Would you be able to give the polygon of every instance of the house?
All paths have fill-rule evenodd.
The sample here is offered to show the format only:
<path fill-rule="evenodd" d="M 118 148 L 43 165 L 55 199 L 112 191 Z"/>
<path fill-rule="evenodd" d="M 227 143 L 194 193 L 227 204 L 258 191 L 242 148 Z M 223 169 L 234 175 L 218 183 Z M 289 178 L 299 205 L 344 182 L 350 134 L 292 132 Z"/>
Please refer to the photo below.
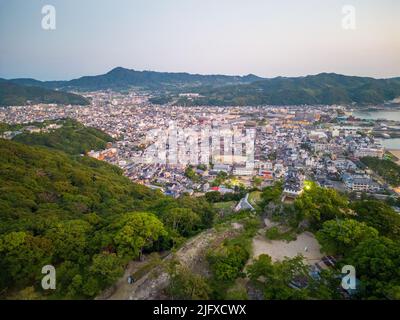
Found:
<path fill-rule="evenodd" d="M 354 153 L 354 156 L 358 158 L 367 157 L 375 157 L 382 158 L 384 154 L 384 150 L 383 148 L 373 147 L 363 147 L 365 148 L 361 148 L 357 149 Z"/>
<path fill-rule="evenodd" d="M 375 192 L 380 190 L 380 186 L 375 182 L 367 175 L 353 175 L 346 173 L 342 175 L 342 179 L 347 189 L 353 191 L 371 192 Z"/>
<path fill-rule="evenodd" d="M 216 191 L 222 193 L 220 194 L 230 193 L 234 193 L 234 190 L 229 188 L 227 188 L 223 186 L 217 186 L 215 187 L 211 187 L 210 190 L 212 191 Z"/>
<path fill-rule="evenodd" d="M 254 168 L 252 167 L 235 167 L 233 171 L 233 174 L 239 176 L 252 176 L 254 171 Z"/>

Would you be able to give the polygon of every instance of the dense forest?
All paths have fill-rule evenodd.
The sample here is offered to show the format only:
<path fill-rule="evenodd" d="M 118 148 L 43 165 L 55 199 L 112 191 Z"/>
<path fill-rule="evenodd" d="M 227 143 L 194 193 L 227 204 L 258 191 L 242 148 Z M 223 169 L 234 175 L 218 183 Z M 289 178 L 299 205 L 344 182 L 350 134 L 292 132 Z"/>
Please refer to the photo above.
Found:
<path fill-rule="evenodd" d="M 0 298 L 17 299 L 85 299 L 94 297 L 114 283 L 122 274 L 128 262 L 151 252 L 172 251 L 203 230 L 227 230 L 230 236 L 207 251 L 206 258 L 210 276 L 206 278 L 182 267 L 170 267 L 171 280 L 166 292 L 171 299 L 248 299 L 248 291 L 240 282 L 250 281 L 250 285 L 261 293 L 263 299 L 340 299 L 344 297 L 340 287 L 341 266 L 352 265 L 357 269 L 358 291 L 349 298 L 365 299 L 400 299 L 400 216 L 392 207 L 394 199 L 382 201 L 363 196 L 359 199 L 307 181 L 307 189 L 291 204 L 282 203 L 282 182 L 259 190 L 260 199 L 255 213 L 244 211 L 233 214 L 216 215 L 217 204 L 235 202 L 254 189 L 239 190 L 234 194 L 221 195 L 216 192 L 210 192 L 201 197 L 182 196 L 176 200 L 161 193 L 131 182 L 118 167 L 81 155 L 85 151 L 102 147 L 112 138 L 93 128 L 86 128 L 72 120 L 63 120 L 56 123 L 64 125 L 54 131 L 37 134 L 22 133 L 13 141 L 0 139 L 0 270 Z M 338 261 L 336 266 L 320 273 L 319 278 L 312 277 L 302 256 L 275 262 L 265 254 L 252 261 L 252 239 L 260 231 L 262 219 L 266 216 L 285 227 L 285 234 L 275 227 L 267 230 L 265 236 L 269 239 L 294 240 L 299 233 L 309 231 L 315 235 L 325 254 L 335 256 Z M 41 269 L 46 264 L 55 265 L 57 272 L 57 290 L 45 291 L 40 287 Z M 0 125 L 0 130 L 23 130 L 21 126 Z M 307 282 L 307 286 L 298 288 L 292 286 L 299 279 Z M 232 221 L 243 226 L 241 230 L 230 230 Z M 195 178 L 193 169 L 189 166 L 185 175 Z M 377 160 L 369 159 L 369 166 Z M 44 128 L 48 123 L 37 124 Z"/>
<path fill-rule="evenodd" d="M 219 88 L 205 87 L 198 88 L 194 91 L 200 94 L 200 98 L 193 99 L 179 98 L 177 104 L 190 105 L 237 105 L 241 106 L 252 105 L 299 105 L 303 104 L 312 105 L 321 104 L 325 105 L 340 104 L 349 104 L 353 103 L 362 104 L 377 104 L 392 100 L 400 96 L 400 78 L 386 79 L 376 79 L 364 77 L 359 77 L 347 76 L 330 73 L 323 73 L 321 74 L 294 78 L 280 77 L 256 81 L 250 84 L 224 86 Z"/>
<path fill-rule="evenodd" d="M 62 126 L 61 128 L 47 132 L 35 133 L 27 133 L 25 132 L 16 136 L 13 140 L 19 142 L 29 145 L 43 146 L 63 151 L 70 154 L 82 154 L 92 150 L 100 150 L 105 148 L 108 142 L 112 142 L 115 140 L 105 133 L 94 128 L 86 127 L 73 119 L 68 119 L 64 120 L 60 120 L 56 122 L 51 121 L 40 124 L 42 126 L 48 123 L 55 123 Z"/>
<path fill-rule="evenodd" d="M 130 182 L 117 167 L 86 157 L 69 154 L 58 150 L 35 146 L 29 146 L 19 143 L 0 139 L 0 267 L 2 271 L 0 278 L 0 292 L 3 297 L 16 298 L 92 298 L 122 275 L 125 264 L 132 259 L 139 257 L 141 253 L 168 249 L 185 238 L 211 226 L 214 215 L 212 207 L 203 199 L 196 199 L 185 197 L 175 200 L 164 196 L 160 193 Z M 57 267 L 57 289 L 50 294 L 40 289 L 41 267 L 47 264 L 51 264 Z"/>
<path fill-rule="evenodd" d="M 251 82 L 262 79 L 254 75 L 240 76 L 214 75 L 206 75 L 183 73 L 166 72 L 144 71 L 133 70 L 120 67 L 117 67 L 104 74 L 92 76 L 85 76 L 68 81 L 40 81 L 33 79 L 13 79 L 11 81 L 17 84 L 38 86 L 46 88 L 52 88 L 82 90 L 101 90 L 110 89 L 119 90 L 134 87 L 139 87 L 143 89 L 149 89 L 153 90 L 186 88 L 202 86 L 208 85 L 213 86 L 221 86 L 231 84 L 251 83 Z"/>

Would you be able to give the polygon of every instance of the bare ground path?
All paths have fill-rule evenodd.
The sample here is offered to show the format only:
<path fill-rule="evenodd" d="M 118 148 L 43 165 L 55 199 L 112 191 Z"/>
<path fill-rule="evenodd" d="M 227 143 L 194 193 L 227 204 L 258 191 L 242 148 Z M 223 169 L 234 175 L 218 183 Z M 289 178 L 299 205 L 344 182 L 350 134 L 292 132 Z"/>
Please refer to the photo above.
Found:
<path fill-rule="evenodd" d="M 147 260 L 143 261 L 132 261 L 126 270 L 124 275 L 113 287 L 106 290 L 95 299 L 122 300 L 142 300 L 163 299 L 167 298 L 162 293 L 164 289 L 168 286 L 169 280 L 169 275 L 164 269 L 163 265 L 159 263 L 155 266 L 150 268 L 147 272 L 132 284 L 127 283 L 128 276 L 146 266 L 150 262 Z M 210 246 L 219 243 L 233 232 L 232 229 L 228 229 L 220 231 L 213 229 L 209 229 L 199 234 L 188 241 L 179 249 L 176 251 L 175 255 L 171 254 L 167 255 L 162 261 L 167 261 L 174 256 L 179 260 L 181 264 L 186 266 L 195 272 L 206 275 L 207 271 L 204 266 L 205 254 Z"/>

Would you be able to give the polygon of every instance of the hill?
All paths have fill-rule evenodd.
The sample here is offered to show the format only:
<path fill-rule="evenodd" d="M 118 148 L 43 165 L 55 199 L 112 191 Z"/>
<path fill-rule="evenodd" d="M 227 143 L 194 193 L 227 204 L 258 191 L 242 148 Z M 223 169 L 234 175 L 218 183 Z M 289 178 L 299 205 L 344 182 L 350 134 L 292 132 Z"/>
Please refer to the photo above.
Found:
<path fill-rule="evenodd" d="M 82 96 L 67 92 L 59 91 L 31 85 L 21 85 L 8 80 L 0 79 L 0 106 L 6 106 L 21 105 L 43 103 L 51 103 L 69 105 L 67 104 L 80 105 L 85 105 L 90 104 L 88 100 Z"/>
<path fill-rule="evenodd" d="M 151 252 L 170 249 L 172 245 L 210 226 L 213 218 L 213 209 L 204 199 L 184 197 L 176 200 L 165 196 L 144 186 L 133 183 L 124 176 L 118 167 L 84 156 L 75 155 L 52 149 L 39 146 L 30 146 L 12 141 L 0 139 L 0 270 L 0 298 L 23 299 L 87 299 L 95 296 L 103 289 L 111 285 L 120 277 L 127 262 L 140 256 L 142 252 Z M 50 264 L 56 268 L 57 278 L 56 290 L 43 290 L 40 285 L 43 275 L 41 271 L 43 266 Z M 178 229 L 170 218 L 171 213 L 183 219 L 190 219 L 191 223 L 186 225 L 179 224 Z"/>
<path fill-rule="evenodd" d="M 243 85 L 227 86 L 219 88 L 200 88 L 196 91 L 203 97 L 196 99 L 179 99 L 177 104 L 198 105 L 281 105 L 322 104 L 326 105 L 335 104 L 377 104 L 392 100 L 400 96 L 400 78 L 384 79 L 377 79 L 365 77 L 358 77 L 348 76 L 331 73 L 323 73 L 316 75 L 290 78 L 280 77 L 257 81 L 250 84 Z"/>
<path fill-rule="evenodd" d="M 94 128 L 86 127 L 74 120 L 68 119 L 61 121 L 57 121 L 57 124 L 62 125 L 62 127 L 53 131 L 40 133 L 23 133 L 15 136 L 13 140 L 19 142 L 29 145 L 39 146 L 43 146 L 63 151 L 70 154 L 82 154 L 92 150 L 98 150 L 106 148 L 107 142 L 111 142 L 115 140 L 103 132 Z"/>
<path fill-rule="evenodd" d="M 173 89 L 191 87 L 196 87 L 208 85 L 213 87 L 233 84 L 250 83 L 254 81 L 262 79 L 254 75 L 240 76 L 212 75 L 204 75 L 184 73 L 159 72 L 151 71 L 138 71 L 120 67 L 116 67 L 105 74 L 93 76 L 86 76 L 68 81 L 40 81 L 33 79 L 15 79 L 10 80 L 16 84 L 42 86 L 40 87 L 65 89 L 86 90 L 123 89 L 134 87 L 138 87 L 144 89 L 158 90 L 163 89 Z"/>
<path fill-rule="evenodd" d="M 400 97 L 400 78 L 380 79 L 365 77 L 348 76 L 332 73 L 324 73 L 302 77 L 278 77 L 269 79 L 261 78 L 251 74 L 246 76 L 206 75 L 133 70 L 117 67 L 105 74 L 94 76 L 86 76 L 68 81 L 40 81 L 33 79 L 16 79 L 10 80 L 13 84 L 65 90 L 102 90 L 107 89 L 120 90 L 134 88 L 149 90 L 155 95 L 150 101 L 156 104 L 161 104 L 174 101 L 178 104 L 185 105 L 285 105 L 318 104 L 379 104 Z M 200 93 L 200 98 L 186 98 L 178 95 L 186 92 Z"/>

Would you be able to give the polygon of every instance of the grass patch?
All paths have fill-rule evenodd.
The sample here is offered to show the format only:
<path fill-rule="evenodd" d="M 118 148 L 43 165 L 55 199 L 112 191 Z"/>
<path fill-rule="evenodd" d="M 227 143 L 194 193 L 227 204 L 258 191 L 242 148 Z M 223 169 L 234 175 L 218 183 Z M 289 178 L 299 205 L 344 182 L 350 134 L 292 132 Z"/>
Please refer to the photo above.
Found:
<path fill-rule="evenodd" d="M 243 210 L 241 211 L 233 213 L 235 214 L 230 214 L 216 219 L 214 226 L 214 227 L 220 224 L 223 224 L 229 222 L 239 222 L 243 220 L 243 219 L 254 218 L 256 215 L 252 212 L 248 210 Z"/>
<path fill-rule="evenodd" d="M 275 226 L 268 229 L 265 234 L 266 238 L 270 240 L 283 240 L 288 242 L 295 241 L 297 238 L 297 232 L 296 234 L 295 230 L 291 229 L 287 231 L 280 231 L 278 227 L 276 226 Z"/>
<path fill-rule="evenodd" d="M 224 216 L 229 215 L 233 213 L 233 210 L 236 205 L 236 202 L 234 201 L 229 201 L 227 202 L 218 202 L 213 204 L 213 207 L 216 209 L 220 216 Z"/>
<path fill-rule="evenodd" d="M 248 201 L 249 201 L 251 205 L 256 206 L 261 202 L 261 196 L 262 192 L 258 191 L 254 191 L 249 194 Z"/>

